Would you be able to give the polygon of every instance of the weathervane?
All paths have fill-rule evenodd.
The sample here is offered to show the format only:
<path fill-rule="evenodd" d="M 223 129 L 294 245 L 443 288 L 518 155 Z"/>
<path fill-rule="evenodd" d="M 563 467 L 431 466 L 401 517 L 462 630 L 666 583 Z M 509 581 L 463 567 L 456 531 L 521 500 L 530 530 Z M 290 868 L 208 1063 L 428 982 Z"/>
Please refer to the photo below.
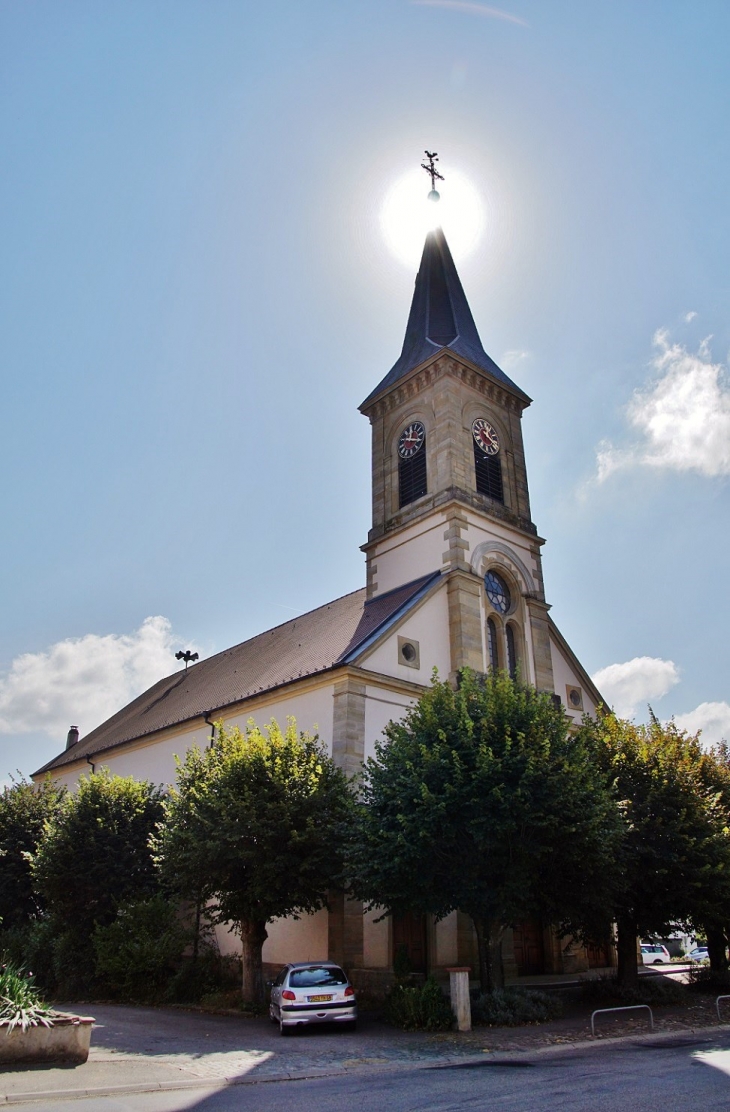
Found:
<path fill-rule="evenodd" d="M 435 169 L 435 164 L 438 160 L 438 156 L 436 152 L 430 152 L 426 149 L 425 154 L 429 163 L 423 162 L 421 166 L 429 175 L 431 179 L 431 190 L 428 195 L 428 199 L 434 202 L 440 200 L 440 195 L 435 187 L 436 180 L 444 181 L 444 177 Z"/>

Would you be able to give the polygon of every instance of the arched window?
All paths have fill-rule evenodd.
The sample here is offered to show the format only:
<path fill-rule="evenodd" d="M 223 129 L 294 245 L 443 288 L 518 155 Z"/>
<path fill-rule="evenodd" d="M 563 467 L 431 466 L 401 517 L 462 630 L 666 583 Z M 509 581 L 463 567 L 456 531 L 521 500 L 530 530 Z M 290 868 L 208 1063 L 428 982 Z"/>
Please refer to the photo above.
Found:
<path fill-rule="evenodd" d="M 498 646 L 496 625 L 493 619 L 489 618 L 487 621 L 487 629 L 489 662 L 491 671 L 495 673 L 498 669 Z"/>
<path fill-rule="evenodd" d="M 508 671 L 511 679 L 517 679 L 517 666 L 518 662 L 514 629 L 511 623 L 506 626 L 507 660 Z"/>
<path fill-rule="evenodd" d="M 495 429 L 483 418 L 477 418 L 472 424 L 473 444 L 477 492 L 484 494 L 493 499 L 503 503 L 504 497 L 499 438 Z"/>
<path fill-rule="evenodd" d="M 415 421 L 402 430 L 398 443 L 399 469 L 399 504 L 401 508 L 421 497 L 427 493 L 426 450 L 426 439 L 425 428 L 421 422 Z"/>

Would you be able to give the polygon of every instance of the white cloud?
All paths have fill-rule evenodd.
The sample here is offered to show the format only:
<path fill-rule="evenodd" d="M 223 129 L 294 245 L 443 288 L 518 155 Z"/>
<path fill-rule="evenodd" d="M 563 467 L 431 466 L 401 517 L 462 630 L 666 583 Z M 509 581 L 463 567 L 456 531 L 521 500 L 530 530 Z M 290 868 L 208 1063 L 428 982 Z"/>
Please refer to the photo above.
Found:
<path fill-rule="evenodd" d="M 159 616 L 147 618 L 138 630 L 128 635 L 111 634 L 103 636 L 92 634 L 56 643 L 44 652 L 23 654 L 15 659 L 7 675 L 0 677 L 0 733 L 11 734 L 41 731 L 58 740 L 64 739 L 70 725 L 77 724 L 83 736 L 159 679 L 175 671 L 180 666 L 174 657 L 175 640 L 168 619 Z"/>
<path fill-rule="evenodd" d="M 695 319 L 698 315 L 696 311 L 688 311 L 684 316 L 685 323 L 691 323 L 691 321 Z"/>
<path fill-rule="evenodd" d="M 510 22 L 525 27 L 530 25 L 522 18 L 495 8 L 468 0 L 410 0 L 414 6 L 425 6 L 449 9 L 468 14 Z"/>
<path fill-rule="evenodd" d="M 627 662 L 612 664 L 597 671 L 592 677 L 593 681 L 617 714 L 623 717 L 633 717 L 638 707 L 652 700 L 661 699 L 679 680 L 679 672 L 674 662 L 645 656 L 635 658 Z"/>
<path fill-rule="evenodd" d="M 616 447 L 604 440 L 597 449 L 597 481 L 602 482 L 617 470 L 639 465 L 678 471 L 694 471 L 708 477 L 730 475 L 730 391 L 724 366 L 711 362 L 709 339 L 702 342 L 696 354 L 689 352 L 683 345 L 671 343 L 666 331 L 658 331 L 654 338 L 656 354 L 652 361 L 655 378 L 646 388 L 635 393 L 626 409 L 629 422 L 639 434 L 639 440 L 627 447 Z"/>
<path fill-rule="evenodd" d="M 512 369 L 530 357 L 530 352 L 526 350 L 511 350 L 504 352 L 501 361 L 502 368 Z"/>
<path fill-rule="evenodd" d="M 720 702 L 706 702 L 702 703 L 692 711 L 675 717 L 675 722 L 680 728 L 693 734 L 701 730 L 702 734 L 701 741 L 706 745 L 715 744 L 723 739 L 730 742 L 730 705 L 727 701 Z"/>

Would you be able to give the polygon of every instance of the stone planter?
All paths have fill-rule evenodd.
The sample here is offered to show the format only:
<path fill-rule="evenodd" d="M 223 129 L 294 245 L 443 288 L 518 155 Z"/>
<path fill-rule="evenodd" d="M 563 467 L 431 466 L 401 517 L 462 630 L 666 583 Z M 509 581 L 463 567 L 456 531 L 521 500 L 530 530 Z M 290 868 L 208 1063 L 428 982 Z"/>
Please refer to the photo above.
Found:
<path fill-rule="evenodd" d="M 18 1025 L 10 1031 L 8 1021 L 0 1021 L 0 1064 L 48 1062 L 62 1062 L 84 1063 L 88 1057 L 94 1018 L 60 1014 L 49 1028 L 42 1025 L 30 1027 L 24 1032 Z"/>

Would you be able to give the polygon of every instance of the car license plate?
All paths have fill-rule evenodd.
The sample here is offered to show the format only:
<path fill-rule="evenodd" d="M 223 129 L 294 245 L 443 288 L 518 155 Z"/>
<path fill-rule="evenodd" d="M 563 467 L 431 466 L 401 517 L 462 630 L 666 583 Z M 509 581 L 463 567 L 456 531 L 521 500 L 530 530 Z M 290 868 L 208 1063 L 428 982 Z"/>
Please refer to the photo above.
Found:
<path fill-rule="evenodd" d="M 332 1000 L 332 994 L 327 995 L 315 995 L 307 997 L 308 1001 L 313 1003 L 324 1002 L 328 1002 Z"/>

